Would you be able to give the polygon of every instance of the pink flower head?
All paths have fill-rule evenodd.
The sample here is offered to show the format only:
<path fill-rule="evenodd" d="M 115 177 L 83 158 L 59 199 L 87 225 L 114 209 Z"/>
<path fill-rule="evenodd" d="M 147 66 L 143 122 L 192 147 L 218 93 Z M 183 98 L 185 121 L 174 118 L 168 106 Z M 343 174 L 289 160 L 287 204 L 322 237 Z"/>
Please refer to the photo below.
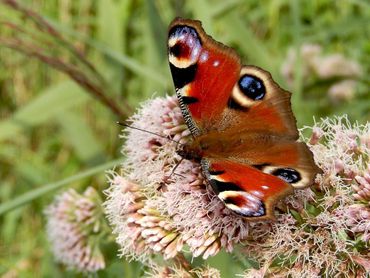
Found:
<path fill-rule="evenodd" d="M 289 197 L 285 200 L 292 214 L 281 215 L 264 237 L 249 241 L 244 250 L 247 256 L 256 259 L 260 264 L 261 268 L 248 270 L 244 277 L 251 277 L 261 275 L 269 277 L 354 277 L 356 273 L 368 273 L 370 257 L 367 247 L 358 247 L 368 244 L 370 237 L 370 208 L 368 196 L 368 180 L 370 150 L 361 138 L 370 131 L 370 124 L 362 125 L 350 123 L 346 116 L 329 119 L 324 119 L 313 127 L 309 127 L 313 134 L 310 139 L 303 139 L 311 142 L 310 148 L 314 155 L 315 160 L 324 173 L 317 177 L 318 187 L 310 188 L 295 193 L 296 198 Z"/>
<path fill-rule="evenodd" d="M 186 160 L 179 163 L 181 158 L 176 152 L 179 142 L 188 142 L 190 134 L 185 124 L 175 97 L 153 99 L 146 103 L 131 119 L 131 126 L 150 131 L 150 134 L 137 129 L 127 129 L 123 137 L 126 141 L 122 151 L 128 156 L 122 167 L 122 174 L 112 173 L 110 177 L 110 187 L 106 192 L 108 197 L 105 208 L 122 255 L 155 265 L 155 258 L 158 254 L 166 259 L 181 257 L 184 250 L 189 250 L 193 257 L 201 256 L 205 259 L 216 254 L 222 249 L 231 252 L 237 244 L 241 243 L 245 245 L 244 251 L 248 257 L 258 260 L 262 268 L 246 272 L 245 277 L 256 275 L 270 275 L 278 277 L 319 277 L 324 273 L 330 277 L 360 267 L 353 259 L 360 254 L 353 247 L 356 243 L 350 238 L 354 235 L 365 239 L 367 232 L 366 228 L 354 226 L 360 214 L 345 211 L 357 202 L 356 195 L 368 188 L 364 181 L 367 177 L 364 171 L 364 163 L 368 153 L 367 145 L 360 138 L 369 133 L 369 126 L 351 125 L 346 117 L 322 120 L 313 127 L 311 139 L 302 138 L 308 142 L 316 162 L 324 172 L 317 177 L 316 187 L 298 191 L 280 202 L 277 207 L 287 213 L 279 214 L 275 222 L 261 222 L 251 223 L 231 212 L 207 186 L 203 178 L 199 164 Z M 174 270 L 164 266 L 154 277 L 172 277 Z M 366 260 L 368 255 L 361 253 L 361 258 Z M 354 191 L 356 184 L 359 191 Z M 280 267 L 275 266 L 280 262 Z"/>
<path fill-rule="evenodd" d="M 64 264 L 69 268 L 75 269 L 82 272 L 94 272 L 105 268 L 105 261 L 99 245 L 99 240 L 102 236 L 107 234 L 107 228 L 101 207 L 102 202 L 97 192 L 92 187 L 88 187 L 83 194 L 78 194 L 75 190 L 71 189 L 57 196 L 55 200 L 45 211 L 47 218 L 47 233 L 54 255 L 58 261 Z"/>
<path fill-rule="evenodd" d="M 360 200 L 366 202 L 370 205 L 370 162 L 368 162 L 368 164 L 367 168 L 363 171 L 362 175 L 357 175 L 355 178 L 356 182 L 352 186 L 356 193 L 354 195 L 355 199 Z"/>
<path fill-rule="evenodd" d="M 321 46 L 313 44 L 303 44 L 298 52 L 294 49 L 289 49 L 286 59 L 281 68 L 281 72 L 286 81 L 288 86 L 292 88 L 295 78 L 298 55 L 301 62 L 301 69 L 303 77 L 303 85 L 309 89 L 314 84 L 324 80 L 331 83 L 331 84 L 327 92 L 330 100 L 334 103 L 351 100 L 355 96 L 357 83 L 356 79 L 363 75 L 363 71 L 361 67 L 357 62 L 346 57 L 339 53 L 335 53 L 327 55 L 323 55 Z"/>
<path fill-rule="evenodd" d="M 205 259 L 216 254 L 223 248 L 229 251 L 233 250 L 234 245 L 244 240 L 253 233 L 268 229 L 268 223 L 249 223 L 229 210 L 205 184 L 199 164 L 185 159 L 179 164 L 181 158 L 176 152 L 179 143 L 183 143 L 189 140 L 190 133 L 183 119 L 176 97 L 155 98 L 142 106 L 141 110 L 131 118 L 131 126 L 152 132 L 147 133 L 137 129 L 128 128 L 123 136 L 126 140 L 123 150 L 127 158 L 122 167 L 124 172 L 123 176 L 113 173 L 110 179 L 111 186 L 107 191 L 108 199 L 105 204 L 106 211 L 115 233 L 123 255 L 148 261 L 152 254 L 160 252 L 166 259 L 175 257 L 186 244 L 194 257 L 201 256 Z M 175 166 L 176 170 L 172 173 Z"/>

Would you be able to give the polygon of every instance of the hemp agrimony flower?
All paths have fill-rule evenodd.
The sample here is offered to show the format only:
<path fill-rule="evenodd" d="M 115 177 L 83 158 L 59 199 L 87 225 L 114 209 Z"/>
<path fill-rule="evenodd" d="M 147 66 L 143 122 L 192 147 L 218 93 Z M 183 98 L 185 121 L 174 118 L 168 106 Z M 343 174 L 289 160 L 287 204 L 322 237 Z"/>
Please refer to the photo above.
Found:
<path fill-rule="evenodd" d="M 102 202 L 99 195 L 94 188 L 88 187 L 83 194 L 79 194 L 73 188 L 57 196 L 52 204 L 48 206 L 45 212 L 47 219 L 47 234 L 56 260 L 64 264 L 69 268 L 84 272 L 94 272 L 105 268 L 105 261 L 100 248 L 101 241 L 107 239 L 109 228 L 105 221 L 103 211 L 101 206 Z"/>
<path fill-rule="evenodd" d="M 176 142 L 188 142 L 190 133 L 185 124 L 176 97 L 154 98 L 146 103 L 131 119 L 131 126 L 153 132 L 148 133 L 135 129 L 126 129 L 122 136 L 125 140 L 122 152 L 128 157 L 121 166 L 121 172 L 112 172 L 109 177 L 110 187 L 106 190 L 107 200 L 104 205 L 122 255 L 128 258 L 141 260 L 158 270 L 153 277 L 176 277 L 174 273 L 188 271 L 186 267 L 176 268 L 158 266 L 158 258 L 177 260 L 189 251 L 192 257 L 201 256 L 205 259 L 216 254 L 222 249 L 231 252 L 236 245 L 242 245 L 242 255 L 256 261 L 260 268 L 245 270 L 244 277 L 320 277 L 324 276 L 333 277 L 342 273 L 347 278 L 355 273 L 362 274 L 366 273 L 370 260 L 366 247 L 369 240 L 370 219 L 369 190 L 369 144 L 370 125 L 351 124 L 345 116 L 331 119 L 325 119 L 306 130 L 312 135 L 308 138 L 303 138 L 313 153 L 316 163 L 324 172 L 317 176 L 315 186 L 297 191 L 283 200 L 276 206 L 277 214 L 277 221 L 249 222 L 226 208 L 204 181 L 199 164 L 184 159 L 179 165 L 181 158 L 176 152 L 178 147 Z"/>
<path fill-rule="evenodd" d="M 127 129 L 122 137 L 126 139 L 123 152 L 128 157 L 122 166 L 122 174 L 114 173 L 110 179 L 111 186 L 107 191 L 108 199 L 105 204 L 108 217 L 112 225 L 123 255 L 144 260 L 148 259 L 150 255 L 158 252 L 166 258 L 173 258 L 187 246 L 194 257 L 201 256 L 205 259 L 218 253 L 222 247 L 231 252 L 234 245 L 247 238 L 252 233 L 256 233 L 267 225 L 266 223 L 258 225 L 249 223 L 229 210 L 206 185 L 203 179 L 199 164 L 185 159 L 179 164 L 181 157 L 176 153 L 177 147 L 176 141 L 182 143 L 188 141 L 190 133 L 183 119 L 176 97 L 155 98 L 144 104 L 137 114 L 131 118 L 131 126 L 157 133 L 158 136 L 135 129 Z M 167 139 L 160 136 L 169 136 L 173 141 Z M 172 173 L 176 165 L 176 171 Z"/>
<path fill-rule="evenodd" d="M 335 53 L 326 55 L 323 54 L 321 46 L 316 44 L 303 44 L 300 49 L 298 54 L 302 64 L 303 85 L 311 86 L 318 80 L 327 82 L 331 84 L 327 91 L 330 100 L 334 103 L 344 101 L 348 101 L 354 98 L 356 90 L 357 84 L 356 80 L 363 74 L 363 69 L 357 62 L 346 57 L 339 53 Z M 293 86 L 294 78 L 296 71 L 297 52 L 293 49 L 289 49 L 286 59 L 281 68 L 281 72 L 287 83 L 291 87 Z"/>
<path fill-rule="evenodd" d="M 324 172 L 317 179 L 317 185 L 312 189 L 306 189 L 310 196 L 297 194 L 294 203 L 302 205 L 293 207 L 291 199 L 287 204 L 290 209 L 290 214 L 281 216 L 264 238 L 248 241 L 248 245 L 244 249 L 245 254 L 259 262 L 261 267 L 257 269 L 249 269 L 243 277 L 366 277 L 370 270 L 370 255 L 368 251 L 368 245 L 370 237 L 370 206 L 368 197 L 369 185 L 370 150 L 369 146 L 370 124 L 362 125 L 350 123 L 346 116 L 330 119 L 325 119 L 313 126 L 311 138 L 304 139 L 312 144 L 310 147 L 317 163 Z"/>

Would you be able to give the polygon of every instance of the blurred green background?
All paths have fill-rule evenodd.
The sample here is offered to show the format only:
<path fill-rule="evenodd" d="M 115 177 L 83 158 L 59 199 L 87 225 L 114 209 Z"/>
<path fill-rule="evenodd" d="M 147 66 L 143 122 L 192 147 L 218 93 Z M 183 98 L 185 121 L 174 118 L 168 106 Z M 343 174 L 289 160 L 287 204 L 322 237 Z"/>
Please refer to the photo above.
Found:
<path fill-rule="evenodd" d="M 43 210 L 59 189 L 73 187 L 80 191 L 90 184 L 101 191 L 107 187 L 103 169 L 111 168 L 122 156 L 119 151 L 122 144 L 118 137 L 121 128 L 114 123 L 129 116 L 141 103 L 154 95 L 161 96 L 174 93 L 166 56 L 166 40 L 167 26 L 175 16 L 179 16 L 201 20 L 205 30 L 217 40 L 236 49 L 245 63 L 259 66 L 269 71 L 278 83 L 292 92 L 293 107 L 300 127 L 313 124 L 313 120 L 324 116 L 348 114 L 351 121 L 367 122 L 370 118 L 369 70 L 370 66 L 370 5 L 368 1 L 356 0 L 331 1 L 327 0 L 300 1 L 276 0 L 265 1 L 251 0 L 191 0 L 187 1 L 141 0 L 38 0 L 19 1 L 23 6 L 36 12 L 44 18 L 45 23 L 36 15 L 15 5 L 12 1 L 0 0 L 0 229 L 0 277 L 63 277 L 76 275 L 53 261 L 45 235 Z M 315 44 L 320 46 L 322 56 L 338 53 L 359 66 L 362 73 L 351 76 L 330 76 L 326 78 L 305 73 L 307 60 L 301 54 L 302 45 Z M 113 250 L 107 269 L 98 273 L 99 277 L 137 277 L 142 270 L 140 265 L 116 258 Z M 221 268 L 225 278 L 241 268 L 233 265 L 232 257 L 221 254 L 210 262 Z M 349 78 L 356 83 L 346 97 L 328 94 L 329 88 L 335 83 Z M 289 62 L 288 49 L 297 56 L 291 64 L 292 78 L 290 83 L 282 72 L 283 65 Z M 49 23 L 52 29 L 45 28 Z"/>

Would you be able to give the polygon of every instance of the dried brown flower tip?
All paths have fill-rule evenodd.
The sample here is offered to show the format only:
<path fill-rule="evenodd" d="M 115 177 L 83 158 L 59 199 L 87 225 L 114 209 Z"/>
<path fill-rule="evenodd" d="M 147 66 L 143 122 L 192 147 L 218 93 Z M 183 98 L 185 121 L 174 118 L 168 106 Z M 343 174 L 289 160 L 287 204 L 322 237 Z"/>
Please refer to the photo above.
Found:
<path fill-rule="evenodd" d="M 54 255 L 58 261 L 64 264 L 68 267 L 83 272 L 95 272 L 106 267 L 103 255 L 100 249 L 100 240 L 103 236 L 108 234 L 108 227 L 105 221 L 103 212 L 101 208 L 102 201 L 94 188 L 88 187 L 83 194 L 78 194 L 75 190 L 71 189 L 57 196 L 55 200 L 45 211 L 47 218 L 47 232 L 52 248 Z"/>

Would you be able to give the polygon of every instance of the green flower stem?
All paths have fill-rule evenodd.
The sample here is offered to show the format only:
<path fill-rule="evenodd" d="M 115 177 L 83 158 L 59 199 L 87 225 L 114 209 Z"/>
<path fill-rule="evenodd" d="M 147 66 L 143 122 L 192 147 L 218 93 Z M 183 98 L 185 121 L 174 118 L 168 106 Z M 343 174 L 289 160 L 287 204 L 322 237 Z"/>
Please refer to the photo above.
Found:
<path fill-rule="evenodd" d="M 90 176 L 103 171 L 112 167 L 122 162 L 122 158 L 115 160 L 94 167 L 75 175 L 56 182 L 50 183 L 38 188 L 29 191 L 24 194 L 2 204 L 0 204 L 0 215 L 1 215 L 19 207 L 25 205 L 34 200 L 46 194 L 56 190 L 62 187 L 71 183 Z"/>

